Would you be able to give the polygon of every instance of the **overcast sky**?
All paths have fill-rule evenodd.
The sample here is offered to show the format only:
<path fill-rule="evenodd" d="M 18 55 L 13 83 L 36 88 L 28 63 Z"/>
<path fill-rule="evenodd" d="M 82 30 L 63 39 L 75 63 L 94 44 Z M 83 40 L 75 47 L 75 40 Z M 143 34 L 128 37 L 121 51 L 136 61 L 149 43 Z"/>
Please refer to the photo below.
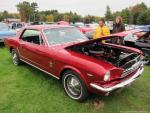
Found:
<path fill-rule="evenodd" d="M 65 12 L 70 11 L 76 12 L 84 16 L 88 14 L 100 16 L 104 16 L 106 10 L 106 6 L 109 5 L 113 12 L 114 11 L 119 11 L 124 8 L 143 2 L 147 4 L 146 5 L 150 7 L 150 0 L 27 0 L 25 1 L 33 2 L 37 2 L 39 7 L 39 10 L 47 10 L 56 9 L 61 12 Z M 17 5 L 20 1 L 21 2 L 25 0 L 0 0 L 0 11 L 2 11 L 6 10 L 10 12 L 17 12 L 16 3 Z"/>

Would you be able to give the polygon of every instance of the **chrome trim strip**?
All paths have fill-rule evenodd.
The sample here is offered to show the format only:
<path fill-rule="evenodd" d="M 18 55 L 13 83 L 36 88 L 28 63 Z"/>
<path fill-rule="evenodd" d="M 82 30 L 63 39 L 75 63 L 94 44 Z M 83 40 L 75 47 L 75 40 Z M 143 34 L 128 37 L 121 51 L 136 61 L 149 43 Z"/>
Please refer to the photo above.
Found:
<path fill-rule="evenodd" d="M 31 60 L 25 57 L 21 56 L 22 58 L 27 60 L 37 65 L 42 66 L 38 63 L 34 62 Z M 20 57 L 20 59 L 21 59 L 21 58 Z M 26 62 L 27 62 L 27 61 L 26 60 Z M 31 64 L 31 63 L 30 62 L 30 64 Z M 32 65 L 33 65 L 33 64 L 32 63 Z"/>
<path fill-rule="evenodd" d="M 129 79 L 125 81 L 123 81 L 123 82 L 111 87 L 105 88 L 106 87 L 102 87 L 94 83 L 90 83 L 90 86 L 98 90 L 105 92 L 110 92 L 116 89 L 125 87 L 126 86 L 129 84 L 130 84 L 138 78 L 138 76 L 142 74 L 144 70 L 144 69 L 143 65 L 139 70 L 138 68 L 138 71 Z"/>
<path fill-rule="evenodd" d="M 16 49 L 17 49 L 19 56 L 21 56 L 20 53 L 18 46 Z"/>
<path fill-rule="evenodd" d="M 36 68 L 45 73 L 57 79 L 59 79 L 61 78 L 57 77 L 54 75 L 38 67 L 22 59 L 19 59 L 22 61 L 30 65 L 35 68 Z"/>
<path fill-rule="evenodd" d="M 141 61 L 140 61 L 136 63 L 129 68 L 128 71 L 124 71 L 122 75 L 121 74 L 121 78 L 122 78 L 132 73 L 136 70 L 142 65 L 143 65 Z"/>

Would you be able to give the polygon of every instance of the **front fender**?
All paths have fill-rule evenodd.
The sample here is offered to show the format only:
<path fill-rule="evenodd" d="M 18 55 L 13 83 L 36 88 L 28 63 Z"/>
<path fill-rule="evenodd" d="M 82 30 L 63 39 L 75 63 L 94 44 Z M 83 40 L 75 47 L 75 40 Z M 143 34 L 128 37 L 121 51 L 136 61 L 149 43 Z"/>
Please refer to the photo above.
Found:
<path fill-rule="evenodd" d="M 86 86 L 90 85 L 88 83 L 88 79 L 85 72 L 79 69 L 76 69 L 78 68 L 71 66 L 67 65 L 62 68 L 61 69 L 59 73 L 59 77 L 61 78 L 62 74 L 67 70 L 71 70 L 79 74 L 81 78 L 86 85 Z"/>

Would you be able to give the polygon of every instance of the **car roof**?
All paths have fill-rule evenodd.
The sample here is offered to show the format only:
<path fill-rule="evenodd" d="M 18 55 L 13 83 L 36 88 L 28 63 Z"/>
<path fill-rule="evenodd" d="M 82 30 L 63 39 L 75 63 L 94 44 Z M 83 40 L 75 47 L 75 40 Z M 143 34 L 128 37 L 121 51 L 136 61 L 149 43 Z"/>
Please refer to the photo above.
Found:
<path fill-rule="evenodd" d="M 58 28 L 68 27 L 72 27 L 74 26 L 64 25 L 59 25 L 53 24 L 55 25 L 33 25 L 27 26 L 24 28 L 29 29 L 36 29 L 41 30 L 45 29 Z"/>

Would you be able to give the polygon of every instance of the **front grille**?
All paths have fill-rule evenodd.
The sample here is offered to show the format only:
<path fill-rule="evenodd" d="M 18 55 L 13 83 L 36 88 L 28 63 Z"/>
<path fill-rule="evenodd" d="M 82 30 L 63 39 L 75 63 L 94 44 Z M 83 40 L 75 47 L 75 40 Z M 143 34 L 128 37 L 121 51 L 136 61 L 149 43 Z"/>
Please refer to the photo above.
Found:
<path fill-rule="evenodd" d="M 140 56 L 137 56 L 136 58 L 131 61 L 129 61 L 129 64 L 131 64 L 133 65 L 131 67 L 127 68 L 126 68 L 121 77 L 124 77 L 132 73 L 138 69 L 142 64 L 142 60 Z M 126 64 L 128 65 L 128 63 Z M 133 63 L 134 64 L 132 64 L 132 63 Z"/>

